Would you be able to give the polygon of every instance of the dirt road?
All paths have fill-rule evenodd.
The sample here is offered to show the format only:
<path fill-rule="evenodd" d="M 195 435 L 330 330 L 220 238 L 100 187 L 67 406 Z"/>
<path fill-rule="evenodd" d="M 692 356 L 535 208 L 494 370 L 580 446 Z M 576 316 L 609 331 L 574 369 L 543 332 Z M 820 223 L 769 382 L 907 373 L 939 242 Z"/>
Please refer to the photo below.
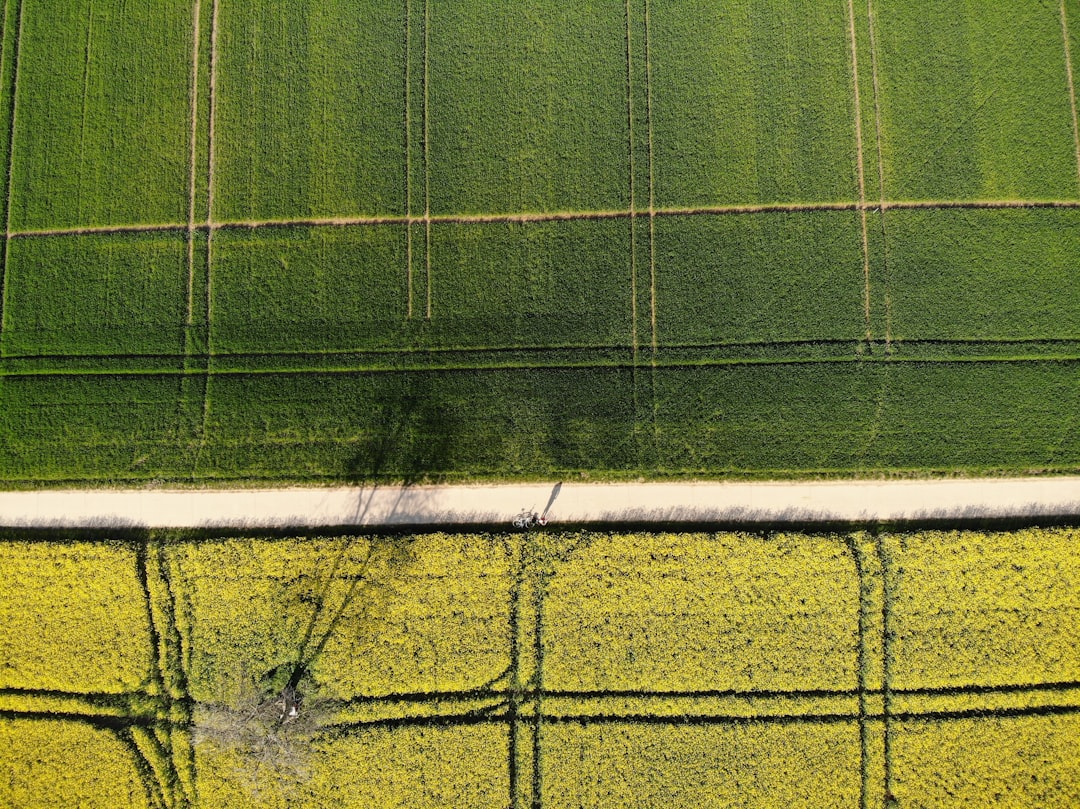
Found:
<path fill-rule="evenodd" d="M 513 517 L 524 510 L 545 514 L 551 523 L 737 523 L 871 521 L 938 519 L 1080 517 L 1080 477 L 1053 477 L 1047 478 L 926 480 L 922 481 L 724 482 L 617 484 L 558 483 L 417 487 L 248 489 L 244 490 L 105 490 L 0 492 L 0 526 L 104 527 L 121 526 L 256 528 L 336 526 L 487 525 L 510 528 Z"/>

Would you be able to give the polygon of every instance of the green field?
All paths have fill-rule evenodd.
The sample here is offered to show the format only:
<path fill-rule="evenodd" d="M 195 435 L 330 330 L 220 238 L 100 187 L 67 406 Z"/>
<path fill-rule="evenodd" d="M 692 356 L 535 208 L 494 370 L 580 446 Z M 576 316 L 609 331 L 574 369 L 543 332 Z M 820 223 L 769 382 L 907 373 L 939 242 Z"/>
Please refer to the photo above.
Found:
<path fill-rule="evenodd" d="M 0 486 L 192 482 L 688 477 L 778 477 L 1078 472 L 1080 464 L 1080 284 L 1077 280 L 1080 168 L 1072 54 L 1080 54 L 1080 3 L 782 0 L 776 3 L 630 0 L 376 3 L 71 0 L 58 9 L 40 0 L 9 0 L 3 7 L 0 66 L 3 250 L 0 262 Z"/>
<path fill-rule="evenodd" d="M 1007 531 L 680 534 L 603 532 L 458 535 L 256 537 L 147 532 L 115 538 L 7 531 L 0 543 L 0 617 L 7 631 L 0 637 L 0 804 L 15 809 L 75 805 L 108 809 L 210 809 L 214 807 L 562 807 L 839 806 L 928 805 L 958 808 L 985 804 L 992 794 L 1004 805 L 1070 808 L 1080 796 L 1080 665 L 1074 645 L 1080 626 L 1080 567 L 1076 528 L 1029 528 Z M 253 719 L 296 670 L 303 701 L 283 735 Z"/>

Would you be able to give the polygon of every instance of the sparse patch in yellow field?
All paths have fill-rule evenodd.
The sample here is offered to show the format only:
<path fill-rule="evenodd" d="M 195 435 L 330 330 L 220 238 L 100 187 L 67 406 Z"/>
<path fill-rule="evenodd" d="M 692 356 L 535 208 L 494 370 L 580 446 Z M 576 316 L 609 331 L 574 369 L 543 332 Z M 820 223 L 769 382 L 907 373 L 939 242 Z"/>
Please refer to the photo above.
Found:
<path fill-rule="evenodd" d="M 962 719 L 943 722 L 902 722 L 896 727 L 893 745 L 895 780 L 892 790 L 900 806 L 967 807 L 988 805 L 1026 807 L 1074 807 L 1080 804 L 1080 716 L 1031 716 L 1027 717 Z"/>
<path fill-rule="evenodd" d="M 506 545 L 486 538 L 430 535 L 408 540 L 358 538 L 262 541 L 240 540 L 177 547 L 176 551 L 191 595 L 194 657 L 191 675 L 193 694 L 198 700 L 229 702 L 243 676 L 258 677 L 278 666 L 310 659 L 311 670 L 327 698 L 347 700 L 359 695 L 378 696 L 475 688 L 499 677 L 508 668 L 509 560 Z"/>
<path fill-rule="evenodd" d="M 495 725 L 482 727 L 408 727 L 392 729 L 376 729 L 318 744 L 308 764 L 310 778 L 302 783 L 283 786 L 267 779 L 251 783 L 244 777 L 246 763 L 208 745 L 198 747 L 199 796 L 202 809 L 265 809 L 289 806 L 317 806 L 321 809 L 366 809 L 379 808 L 423 809 L 499 807 L 507 805 L 509 790 L 506 753 L 507 730 Z"/>
<path fill-rule="evenodd" d="M 1072 529 L 988 533 L 962 532 L 929 532 L 882 538 L 887 560 L 891 608 L 890 625 L 896 636 L 890 645 L 892 688 L 897 689 L 976 685 L 993 686 L 1080 681 L 1080 656 L 1077 652 L 1077 640 L 1080 636 L 1080 557 L 1076 552 L 1080 531 Z"/>
<path fill-rule="evenodd" d="M 851 555 L 842 538 L 783 535 L 766 538 L 733 534 L 707 535 L 637 535 L 592 536 L 554 564 L 543 605 L 544 684 L 557 690 L 740 691 L 851 689 L 856 688 L 859 623 L 859 582 Z"/>
<path fill-rule="evenodd" d="M 571 724 L 552 727 L 544 731 L 544 806 L 555 808 L 587 806 L 618 807 L 777 807 L 858 806 L 860 789 L 858 768 L 859 744 L 858 722 L 827 725 L 807 724 L 782 725 L 753 723 L 736 726 L 647 726 L 620 724 L 584 727 Z"/>

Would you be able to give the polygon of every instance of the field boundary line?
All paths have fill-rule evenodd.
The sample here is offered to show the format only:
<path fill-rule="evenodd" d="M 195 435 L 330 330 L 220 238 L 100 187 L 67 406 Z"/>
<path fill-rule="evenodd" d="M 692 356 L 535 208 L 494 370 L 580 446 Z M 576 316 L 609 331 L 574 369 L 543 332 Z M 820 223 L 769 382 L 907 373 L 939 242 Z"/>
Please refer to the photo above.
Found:
<path fill-rule="evenodd" d="M 871 310 L 871 290 L 869 250 L 863 146 L 861 97 L 860 97 L 854 0 L 847 0 L 854 101 L 854 116 L 856 144 L 856 161 L 861 227 L 861 240 L 864 280 L 864 308 L 865 338 L 868 344 L 872 341 Z"/>
<path fill-rule="evenodd" d="M 633 370 L 633 360 L 583 360 L 573 361 L 432 364 L 403 367 L 399 364 L 364 364 L 316 366 L 221 367 L 182 369 L 172 368 L 52 369 L 0 370 L 0 378 L 63 377 L 202 377 L 226 376 L 371 375 L 390 373 L 475 372 L 608 369 L 613 370 Z M 1027 355 L 1021 356 L 917 356 L 861 357 L 854 354 L 847 356 L 747 358 L 743 357 L 656 361 L 651 367 L 654 372 L 660 369 L 675 369 L 774 366 L 865 364 L 869 363 L 925 365 L 972 365 L 1009 364 L 1074 365 L 1080 363 L 1080 355 L 1052 356 Z"/>
<path fill-rule="evenodd" d="M 152 367 L 48 369 L 0 370 L 0 377 L 23 378 L 42 377 L 121 376 L 238 376 L 319 374 L 375 374 L 389 372 L 442 372 L 515 370 L 630 369 L 634 367 L 631 360 L 586 359 L 579 361 L 523 361 L 501 362 L 468 361 L 436 364 L 417 364 L 408 366 L 372 363 L 311 366 L 284 365 L 256 367 L 226 366 L 213 369 L 199 368 L 184 369 Z M 1005 363 L 1020 364 L 1075 364 L 1080 362 L 1080 354 L 1041 356 L 909 356 L 884 359 L 844 355 L 822 356 L 730 357 L 657 361 L 655 368 L 707 368 L 752 366 L 834 364 L 887 362 L 891 363 L 963 365 Z"/>
<path fill-rule="evenodd" d="M 1063 37 L 1067 82 L 1069 94 L 1077 172 L 1078 191 L 1080 191 L 1080 122 L 1078 118 L 1076 96 L 1071 55 L 1071 48 L 1068 27 L 1065 0 L 1059 0 L 1060 17 Z"/>
<path fill-rule="evenodd" d="M 198 125 L 198 91 L 201 0 L 194 0 L 193 15 L 192 77 L 190 91 L 190 116 L 191 120 L 189 162 L 189 202 L 187 236 L 187 262 L 188 266 L 185 347 L 190 345 L 190 331 L 193 325 L 194 259 L 194 248 L 196 228 L 196 188 Z"/>
<path fill-rule="evenodd" d="M 867 15 L 872 78 L 874 97 L 874 112 L 879 183 L 879 192 L 880 230 L 882 241 L 882 267 L 884 291 L 885 317 L 885 338 L 886 352 L 891 350 L 891 299 L 889 287 L 888 256 L 888 246 L 884 212 L 887 210 L 885 202 L 885 189 L 881 110 L 881 97 L 877 61 L 877 52 L 873 6 L 873 0 L 867 0 Z"/>
<path fill-rule="evenodd" d="M 411 86 L 410 78 L 411 68 L 411 28 L 410 0 L 405 0 L 405 10 L 404 105 L 405 141 L 405 199 L 406 235 L 406 288 L 407 296 L 406 319 L 411 321 L 413 313 L 412 231 L 411 182 Z"/>
<path fill-rule="evenodd" d="M 18 104 L 18 78 L 21 50 L 21 41 L 24 7 L 24 0 L 18 0 L 16 12 L 16 24 L 14 38 L 14 50 L 10 88 L 11 98 L 11 110 L 8 131 L 8 151 L 6 163 L 5 224 L 2 268 L 0 266 L 0 356 L 3 352 L 4 323 L 7 313 L 7 276 L 10 254 L 13 187 L 14 183 L 13 172 Z M 8 4 L 5 0 L 5 29 Z M 4 30 L 5 41 L 8 33 Z"/>
<path fill-rule="evenodd" d="M 216 359 L 273 359 L 303 357 L 367 356 L 387 356 L 400 357 L 448 354 L 534 354 L 544 352 L 621 352 L 626 350 L 624 343 L 562 343 L 539 345 L 454 345 L 398 348 L 370 347 L 333 348 L 312 350 L 288 350 L 216 352 Z M 820 340 L 804 339 L 702 343 L 673 343 L 666 346 L 667 350 L 700 351 L 742 349 L 759 349 L 768 347 L 789 348 L 804 346 L 854 347 L 858 338 L 828 338 Z M 1067 337 L 981 338 L 943 338 L 909 339 L 896 341 L 906 346 L 917 347 L 924 345 L 989 346 L 1009 346 L 1047 343 L 1080 346 L 1080 336 Z M 59 360 L 98 361 L 103 360 L 154 360 L 165 361 L 183 359 L 181 353 L 157 353 L 107 354 L 94 353 L 78 354 L 17 354 L 4 357 L 9 362 Z"/>
<path fill-rule="evenodd" d="M 424 215 L 425 231 L 426 306 L 426 319 L 430 320 L 432 316 L 432 295 L 431 228 L 432 223 L 430 207 L 430 159 L 429 70 L 429 56 L 430 0 L 424 0 L 423 84 L 423 124 L 425 195 L 425 211 Z"/>
<path fill-rule="evenodd" d="M 292 219 L 226 220 L 196 224 L 196 231 L 255 230 L 265 228 L 310 227 L 395 226 L 429 222 L 433 224 L 522 224 L 598 220 L 614 220 L 630 218 L 634 211 L 624 210 L 569 211 L 475 214 L 438 214 L 427 217 L 391 215 L 382 216 L 310 217 Z M 896 200 L 861 203 L 855 202 L 788 203 L 655 208 L 652 212 L 656 218 L 674 217 L 858 211 L 864 208 L 868 211 L 915 210 L 1080 209 L 1080 200 Z M 132 234 L 158 232 L 185 232 L 188 224 L 180 222 L 162 223 L 74 227 L 68 228 L 31 229 L 10 232 L 10 239 L 22 239 L 89 235 Z"/>

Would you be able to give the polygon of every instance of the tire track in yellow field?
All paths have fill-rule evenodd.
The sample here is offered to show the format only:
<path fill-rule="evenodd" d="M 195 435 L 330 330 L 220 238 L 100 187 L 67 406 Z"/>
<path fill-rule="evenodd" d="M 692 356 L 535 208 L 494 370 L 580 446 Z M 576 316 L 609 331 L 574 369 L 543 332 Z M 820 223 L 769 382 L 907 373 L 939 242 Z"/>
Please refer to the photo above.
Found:
<path fill-rule="evenodd" d="M 881 716 L 883 724 L 883 770 L 882 777 L 885 802 L 886 807 L 895 805 L 892 754 L 893 730 L 893 703 L 892 686 L 893 640 L 895 636 L 893 617 L 895 605 L 895 596 L 898 591 L 900 571 L 894 568 L 892 556 L 893 547 L 885 547 L 897 540 L 878 537 L 875 543 L 880 570 L 882 591 L 881 616 L 881 645 L 882 691 Z"/>
<path fill-rule="evenodd" d="M 866 574 L 861 550 L 857 536 L 847 536 L 848 550 L 852 557 L 859 589 L 858 634 L 856 669 L 857 675 L 860 746 L 860 798 L 859 803 L 860 809 L 869 809 L 870 782 L 869 762 L 870 758 L 870 727 L 868 721 L 869 708 L 868 703 L 867 661 L 868 607 L 866 595 Z"/>

